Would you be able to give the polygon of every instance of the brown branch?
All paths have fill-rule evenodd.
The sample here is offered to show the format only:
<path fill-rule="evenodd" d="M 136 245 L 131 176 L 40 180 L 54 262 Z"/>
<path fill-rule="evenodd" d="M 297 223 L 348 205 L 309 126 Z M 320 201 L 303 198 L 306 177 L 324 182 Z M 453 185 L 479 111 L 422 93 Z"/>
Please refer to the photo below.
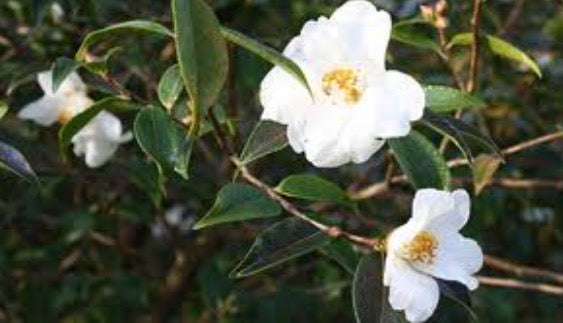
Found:
<path fill-rule="evenodd" d="M 559 286 L 540 283 L 532 283 L 521 281 L 514 279 L 493 277 L 477 276 L 478 279 L 481 284 L 489 286 L 496 287 L 514 289 L 519 289 L 539 292 L 563 297 L 563 287 Z"/>
<path fill-rule="evenodd" d="M 477 78 L 478 74 L 478 69 L 480 49 L 480 39 L 481 13 L 481 8 L 482 0 L 474 0 L 474 6 L 472 18 L 471 20 L 473 41 L 471 46 L 470 65 L 469 76 L 466 87 L 465 86 L 466 91 L 470 93 L 474 91 L 476 87 Z"/>
<path fill-rule="evenodd" d="M 545 277 L 546 278 L 551 279 L 559 283 L 563 283 L 563 274 L 547 270 L 526 266 L 492 256 L 486 255 L 484 260 L 486 265 L 492 268 L 515 274 L 515 275 L 520 276 Z"/>

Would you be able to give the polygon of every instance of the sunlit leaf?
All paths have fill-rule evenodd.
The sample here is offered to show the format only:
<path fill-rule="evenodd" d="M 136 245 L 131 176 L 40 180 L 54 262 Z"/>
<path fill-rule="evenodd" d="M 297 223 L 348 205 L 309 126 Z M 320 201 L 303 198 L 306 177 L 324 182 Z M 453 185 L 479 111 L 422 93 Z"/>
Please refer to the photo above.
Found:
<path fill-rule="evenodd" d="M 288 144 L 286 133 L 286 126 L 269 120 L 261 120 L 256 126 L 249 137 L 241 154 L 240 159 L 243 164 L 247 164 L 259 159 L 267 155 L 278 151 L 286 147 Z"/>
<path fill-rule="evenodd" d="M 207 212 L 205 216 L 196 223 L 194 227 L 196 230 L 219 224 L 244 221 L 253 219 L 273 217 L 279 215 L 281 211 L 279 205 L 266 196 L 263 192 L 252 186 L 242 183 L 229 184 L 221 189 L 212 208 Z"/>
<path fill-rule="evenodd" d="M 313 251 L 328 244 L 331 240 L 329 236 L 311 225 L 297 218 L 288 218 L 266 229 L 257 237 L 249 251 L 242 261 L 233 271 L 231 275 L 238 278 L 252 275 L 269 268 L 289 260 Z"/>
<path fill-rule="evenodd" d="M 349 205 L 346 193 L 337 185 L 327 180 L 315 175 L 309 174 L 301 174 L 297 175 L 291 175 L 287 177 L 279 183 L 275 190 L 281 194 L 292 197 L 310 200 L 321 201 L 326 201 Z"/>
<path fill-rule="evenodd" d="M 515 46 L 500 38 L 490 35 L 486 35 L 484 38 L 484 42 L 492 53 L 501 57 L 523 64 L 532 70 L 538 77 L 542 78 L 542 73 L 537 63 L 524 52 Z M 455 35 L 447 46 L 452 47 L 458 45 L 469 45 L 473 43 L 473 35 L 470 33 L 463 33 Z"/>
<path fill-rule="evenodd" d="M 486 103 L 479 98 L 473 95 L 465 93 L 457 89 L 444 86 L 431 85 L 424 88 L 426 100 L 426 107 L 430 108 L 434 112 L 438 113 L 455 111 L 460 109 L 471 108 L 481 108 L 486 106 Z"/>
<path fill-rule="evenodd" d="M 154 22 L 142 20 L 134 20 L 116 24 L 91 32 L 84 37 L 82 43 L 75 56 L 76 59 L 80 61 L 85 61 L 85 56 L 88 50 L 88 48 L 96 43 L 109 37 L 121 34 L 140 33 L 147 33 L 161 36 L 174 37 L 173 33 L 162 25 Z"/>
<path fill-rule="evenodd" d="M 0 101 L 0 119 L 2 119 L 8 111 L 8 106 L 6 102 L 2 101 Z"/>
<path fill-rule="evenodd" d="M 0 141 L 0 168 L 3 168 L 21 177 L 30 182 L 36 183 L 38 181 L 37 177 L 35 173 L 24 156 L 20 152 L 14 148 Z"/>
<path fill-rule="evenodd" d="M 473 170 L 473 180 L 475 195 L 478 195 L 486 186 L 491 180 L 501 164 L 503 160 L 496 155 L 486 154 L 482 154 L 474 159 Z"/>
<path fill-rule="evenodd" d="M 188 169 L 191 153 L 193 141 L 189 140 L 186 133 L 182 127 L 172 120 L 170 116 L 162 109 L 155 107 L 149 107 L 140 111 L 137 116 L 134 123 L 134 130 L 136 139 L 143 151 L 147 154 L 157 163 L 160 171 L 173 171 L 177 173 L 185 179 L 188 179 Z"/>
<path fill-rule="evenodd" d="M 173 65 L 168 69 L 161 78 L 158 87 L 158 96 L 161 103 L 170 111 L 177 100 L 181 93 L 183 89 L 183 82 L 181 77 L 180 70 L 178 65 Z"/>
<path fill-rule="evenodd" d="M 274 49 L 258 42 L 251 38 L 237 31 L 224 27 L 221 30 L 224 37 L 228 40 L 240 46 L 257 55 L 267 61 L 281 68 L 294 77 L 306 88 L 307 88 L 310 94 L 313 95 L 306 78 L 305 75 L 297 64 Z"/>
<path fill-rule="evenodd" d="M 180 73 L 193 105 L 203 111 L 215 102 L 226 80 L 228 69 L 228 55 L 225 41 L 221 34 L 220 25 L 211 7 L 202 0 L 172 0 L 172 15 L 175 27 L 177 56 L 180 69 Z"/>
<path fill-rule="evenodd" d="M 401 168 L 416 189 L 427 188 L 448 189 L 450 184 L 450 172 L 442 156 L 429 140 L 419 133 L 413 130 L 408 136 L 389 139 L 388 142 Z"/>

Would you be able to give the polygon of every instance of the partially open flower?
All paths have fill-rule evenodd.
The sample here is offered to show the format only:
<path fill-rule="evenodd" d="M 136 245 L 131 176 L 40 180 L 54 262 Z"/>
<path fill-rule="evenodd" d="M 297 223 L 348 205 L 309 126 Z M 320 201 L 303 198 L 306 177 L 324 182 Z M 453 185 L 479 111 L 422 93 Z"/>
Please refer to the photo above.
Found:
<path fill-rule="evenodd" d="M 478 288 L 478 280 L 473 276 L 481 267 L 483 263 L 483 254 L 481 249 L 475 241 L 462 236 L 459 231 L 468 220 L 470 211 L 470 200 L 468 194 L 463 190 L 457 190 L 451 193 L 432 189 L 425 189 L 417 191 L 413 204 L 413 216 L 408 222 L 391 233 L 387 241 L 387 255 L 384 274 L 384 285 L 390 288 L 389 301 L 394 310 L 405 310 L 406 318 L 411 322 L 419 322 L 427 320 L 436 309 L 439 298 L 439 289 L 435 278 L 456 281 L 465 285 L 471 290 Z"/>
<path fill-rule="evenodd" d="M 290 144 L 297 153 L 305 152 L 306 158 L 318 167 L 336 167 L 350 162 L 363 163 L 384 145 L 384 139 L 405 136 L 411 131 L 410 122 L 421 118 L 425 102 L 423 89 L 417 81 L 403 73 L 385 69 L 385 57 L 391 31 L 391 18 L 387 12 L 379 11 L 368 1 L 357 0 L 347 2 L 335 11 L 330 18 L 323 17 L 305 24 L 300 35 L 292 39 L 283 53 L 296 62 L 303 71 L 311 88 L 312 98 L 306 88 L 280 67 L 274 67 L 261 83 L 260 99 L 264 109 L 261 119 L 268 119 L 288 125 L 287 135 Z"/>

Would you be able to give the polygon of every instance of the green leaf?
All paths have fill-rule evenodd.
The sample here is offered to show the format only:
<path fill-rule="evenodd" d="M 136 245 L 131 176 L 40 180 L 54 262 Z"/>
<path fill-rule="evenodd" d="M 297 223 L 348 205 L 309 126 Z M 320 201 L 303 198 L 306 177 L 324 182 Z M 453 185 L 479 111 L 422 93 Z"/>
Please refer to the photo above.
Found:
<path fill-rule="evenodd" d="M 184 129 L 174 122 L 164 110 L 157 107 L 148 107 L 139 112 L 134 123 L 134 128 L 135 136 L 142 150 L 154 160 L 158 166 L 161 173 L 164 171 L 174 171 L 185 179 L 188 179 L 188 169 L 192 146 L 193 141 L 189 140 Z"/>
<path fill-rule="evenodd" d="M 65 79 L 72 73 L 76 71 L 81 65 L 81 63 L 69 58 L 65 57 L 59 57 L 55 62 L 52 69 L 52 91 L 56 92 Z"/>
<path fill-rule="evenodd" d="M 108 64 L 110 59 L 122 51 L 122 47 L 114 47 L 109 50 L 101 57 L 82 64 L 83 67 L 93 74 L 102 75 L 102 76 L 107 74 L 109 69 Z"/>
<path fill-rule="evenodd" d="M 288 144 L 286 133 L 286 126 L 269 120 L 261 120 L 256 126 L 249 137 L 241 154 L 240 159 L 243 164 L 247 164 L 259 159 L 267 155 L 278 151 L 286 147 Z"/>
<path fill-rule="evenodd" d="M 441 294 L 442 294 L 460 304 L 467 310 L 471 317 L 477 323 L 479 320 L 476 314 L 473 310 L 469 290 L 464 284 L 454 281 L 448 281 L 436 278 L 433 278 L 437 281 Z"/>
<path fill-rule="evenodd" d="M 419 31 L 411 25 L 400 24 L 402 25 L 394 25 L 392 30 L 391 39 L 398 42 L 422 49 L 432 50 L 440 55 L 443 55 L 439 46 L 435 41 Z"/>
<path fill-rule="evenodd" d="M 4 168 L 28 181 L 33 183 L 37 183 L 38 179 L 35 173 L 24 156 L 20 152 L 14 148 L 0 141 L 0 168 Z"/>
<path fill-rule="evenodd" d="M 473 180 L 475 195 L 478 195 L 486 186 L 491 180 L 501 164 L 503 160 L 496 155 L 486 154 L 481 154 L 474 160 L 473 171 Z"/>
<path fill-rule="evenodd" d="M 98 42 L 104 39 L 115 35 L 134 32 L 137 33 L 145 33 L 163 36 L 174 37 L 173 33 L 165 27 L 160 24 L 149 21 L 141 20 L 134 20 L 116 24 L 88 33 L 82 43 L 75 56 L 75 59 L 79 61 L 85 61 L 85 56 L 89 47 Z"/>
<path fill-rule="evenodd" d="M 479 98 L 473 95 L 465 93 L 457 89 L 444 86 L 431 85 L 424 88 L 426 100 L 426 106 L 434 112 L 438 113 L 449 112 L 467 108 L 481 108 L 486 106 L 486 103 Z"/>
<path fill-rule="evenodd" d="M 202 0 L 172 0 L 172 14 L 175 28 L 177 57 L 183 81 L 194 106 L 202 112 L 215 102 L 225 82 L 228 71 L 228 55 L 225 41 L 221 34 L 220 25 L 212 9 Z"/>
<path fill-rule="evenodd" d="M 77 115 L 63 125 L 59 132 L 59 143 L 62 151 L 70 144 L 73 137 L 103 110 L 114 111 L 124 111 L 136 109 L 136 106 L 130 101 L 122 97 L 110 97 L 101 100 L 93 104 L 86 110 Z"/>
<path fill-rule="evenodd" d="M 320 249 L 321 253 L 332 259 L 342 266 L 346 271 L 352 275 L 354 275 L 355 271 L 360 259 L 358 254 L 354 251 L 350 242 L 343 240 L 339 239 L 324 247 Z"/>
<path fill-rule="evenodd" d="M 8 111 L 8 106 L 6 102 L 2 101 L 0 101 L 0 119 L 2 119 Z"/>
<path fill-rule="evenodd" d="M 250 276 L 264 270 L 289 260 L 313 251 L 328 244 L 331 240 L 329 236 L 311 225 L 297 218 L 288 218 L 266 229 L 257 237 L 249 251 L 245 257 L 233 271 L 231 275 L 237 278 Z"/>
<path fill-rule="evenodd" d="M 492 53 L 498 56 L 523 64 L 529 68 L 540 78 L 542 77 L 542 73 L 536 62 L 520 49 L 506 41 L 500 38 L 490 35 L 486 35 L 484 38 L 484 42 Z M 457 45 L 469 45 L 473 43 L 473 35 L 470 33 L 462 33 L 453 37 L 448 46 L 450 48 Z"/>
<path fill-rule="evenodd" d="M 304 174 L 298 175 L 291 175 L 286 178 L 274 189 L 279 193 L 287 196 L 309 200 L 334 202 L 340 204 L 349 205 L 349 201 L 345 192 L 337 185 L 316 175 Z"/>
<path fill-rule="evenodd" d="M 494 142 L 487 136 L 482 134 L 475 128 L 466 124 L 459 120 L 448 116 L 435 114 L 427 110 L 421 120 L 422 123 L 440 133 L 446 136 L 456 144 L 471 164 L 472 164 L 477 151 L 483 149 L 489 152 L 495 153 L 498 157 L 502 159 L 500 151 Z"/>
<path fill-rule="evenodd" d="M 383 286 L 383 264 L 382 257 L 375 254 L 369 254 L 362 259 L 357 267 L 354 277 L 352 288 L 352 298 L 355 317 L 357 323 L 393 323 L 406 322 L 403 314 L 392 309 L 388 300 L 388 288 Z"/>
<path fill-rule="evenodd" d="M 312 97 L 312 92 L 310 88 L 305 75 L 297 64 L 290 59 L 286 57 L 281 53 L 270 47 L 260 43 L 249 37 L 237 31 L 224 27 L 221 30 L 224 37 L 228 40 L 244 48 L 271 63 L 281 68 L 291 75 L 303 85 L 309 92 Z"/>
<path fill-rule="evenodd" d="M 448 189 L 450 182 L 450 172 L 442 156 L 437 150 L 431 142 L 419 133 L 413 130 L 408 136 L 389 139 L 388 142 L 401 168 L 416 189 L 429 188 Z"/>
<path fill-rule="evenodd" d="M 206 215 L 195 224 L 194 229 L 196 230 L 219 224 L 244 221 L 254 219 L 273 217 L 279 215 L 281 211 L 279 205 L 269 198 L 262 192 L 256 188 L 247 184 L 239 183 L 234 183 L 226 186 L 221 189 L 212 208 L 206 214 Z"/>
<path fill-rule="evenodd" d="M 178 65 L 173 65 L 168 69 L 161 78 L 158 87 L 158 96 L 161 103 L 169 110 L 171 110 L 181 93 L 183 89 L 183 83 L 182 78 L 180 73 L 180 69 Z"/>

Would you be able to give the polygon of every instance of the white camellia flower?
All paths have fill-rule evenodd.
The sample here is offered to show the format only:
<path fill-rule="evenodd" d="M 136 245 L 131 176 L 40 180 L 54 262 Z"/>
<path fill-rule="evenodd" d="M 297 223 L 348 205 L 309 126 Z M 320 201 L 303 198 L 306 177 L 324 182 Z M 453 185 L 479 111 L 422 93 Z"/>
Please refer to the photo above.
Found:
<path fill-rule="evenodd" d="M 423 189 L 416 192 L 413 204 L 413 215 L 409 221 L 392 232 L 387 240 L 387 254 L 384 273 L 384 285 L 389 287 L 389 301 L 394 310 L 405 310 L 406 318 L 411 322 L 421 322 L 427 320 L 436 309 L 440 294 L 438 284 L 434 278 L 445 280 L 456 281 L 465 285 L 471 290 L 478 288 L 478 280 L 473 276 L 481 267 L 483 263 L 483 254 L 479 245 L 473 240 L 464 237 L 458 232 L 468 220 L 470 211 L 470 198 L 465 190 L 457 190 L 453 192 L 441 191 L 433 189 Z"/>
<path fill-rule="evenodd" d="M 410 123 L 422 117 L 425 101 L 424 91 L 416 80 L 402 72 L 385 69 L 385 57 L 391 31 L 391 17 L 386 11 L 378 11 L 368 0 L 349 1 L 337 9 L 330 18 L 323 17 L 305 24 L 299 36 L 294 37 L 282 53 L 293 60 L 303 71 L 311 88 L 312 97 L 304 86 L 280 67 L 274 67 L 261 82 L 260 99 L 264 109 L 262 118 L 288 125 L 287 135 L 290 144 L 297 153 L 305 152 L 306 158 L 317 167 L 336 167 L 350 162 L 363 163 L 385 144 L 383 139 L 406 136 L 411 130 Z"/>
<path fill-rule="evenodd" d="M 43 97 L 25 106 L 18 114 L 19 119 L 31 120 L 43 126 L 49 126 L 57 122 L 63 124 L 90 107 L 93 102 L 88 96 L 86 86 L 75 72 L 70 74 L 61 84 L 55 93 L 52 89 L 52 71 L 46 71 L 38 74 L 37 79 L 40 86 L 44 93 Z M 80 156 L 84 155 L 86 165 L 92 168 L 101 166 L 107 162 L 115 152 L 120 144 L 132 139 L 132 133 L 122 134 L 122 125 L 120 120 L 111 113 L 102 111 L 74 136 L 72 140 L 75 155 Z"/>

